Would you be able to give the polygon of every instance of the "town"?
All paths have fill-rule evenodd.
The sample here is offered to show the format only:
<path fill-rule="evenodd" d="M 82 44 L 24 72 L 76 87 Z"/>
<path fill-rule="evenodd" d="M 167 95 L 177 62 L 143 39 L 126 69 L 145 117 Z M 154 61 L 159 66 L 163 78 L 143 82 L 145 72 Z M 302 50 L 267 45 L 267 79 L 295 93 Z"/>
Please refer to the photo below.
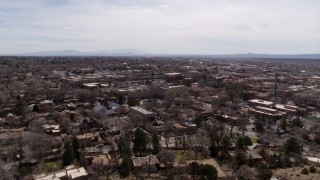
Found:
<path fill-rule="evenodd" d="M 0 64 L 0 179 L 54 180 L 59 179 L 74 180 L 97 179 L 214 179 L 225 180 L 248 179 L 320 179 L 320 61 L 307 59 L 233 58 L 202 56 L 172 56 L 62 57 L 1 56 Z"/>

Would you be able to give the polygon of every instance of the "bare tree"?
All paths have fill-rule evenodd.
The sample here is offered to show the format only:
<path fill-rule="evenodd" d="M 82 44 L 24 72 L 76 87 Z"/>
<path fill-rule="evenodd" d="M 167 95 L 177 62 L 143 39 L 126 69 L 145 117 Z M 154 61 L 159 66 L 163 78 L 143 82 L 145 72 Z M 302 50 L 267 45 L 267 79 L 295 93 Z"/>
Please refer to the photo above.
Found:
<path fill-rule="evenodd" d="M 157 155 L 157 157 L 161 163 L 163 163 L 167 165 L 173 165 L 174 161 L 176 157 L 174 152 L 169 150 L 164 150 L 160 151 Z"/>
<path fill-rule="evenodd" d="M 44 132 L 44 130 L 43 125 L 47 123 L 47 121 L 43 118 L 39 118 L 32 120 L 29 124 L 28 128 L 30 131 L 37 132 Z"/>
<path fill-rule="evenodd" d="M 208 152 L 204 146 L 209 144 L 209 139 L 208 139 L 206 131 L 199 129 L 197 133 L 193 138 L 190 144 L 191 148 L 194 152 L 195 156 L 195 160 L 198 160 L 199 156 L 203 153 L 203 155 L 208 155 Z"/>

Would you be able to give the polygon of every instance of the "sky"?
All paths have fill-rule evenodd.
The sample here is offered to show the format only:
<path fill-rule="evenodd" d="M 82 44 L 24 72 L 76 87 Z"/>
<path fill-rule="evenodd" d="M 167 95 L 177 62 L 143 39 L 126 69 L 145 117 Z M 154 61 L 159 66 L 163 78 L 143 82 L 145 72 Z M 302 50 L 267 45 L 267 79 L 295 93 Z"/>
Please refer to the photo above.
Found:
<path fill-rule="evenodd" d="M 82 51 L 95 51 L 119 49 L 134 49 L 151 53 L 178 54 L 228 54 L 251 53 L 286 54 L 297 54 L 320 53 L 320 0 L 315 0 L 0 0 L 0 54 L 5 54 L 72 49 Z"/>

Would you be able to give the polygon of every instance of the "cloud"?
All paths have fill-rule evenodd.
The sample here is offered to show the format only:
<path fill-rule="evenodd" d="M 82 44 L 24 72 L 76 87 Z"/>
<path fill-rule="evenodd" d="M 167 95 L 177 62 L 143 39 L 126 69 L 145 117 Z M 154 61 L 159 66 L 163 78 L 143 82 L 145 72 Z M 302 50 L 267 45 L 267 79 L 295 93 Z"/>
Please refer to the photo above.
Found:
<path fill-rule="evenodd" d="M 70 49 L 74 49 L 87 51 L 105 49 L 129 48 L 158 53 L 242 53 L 246 52 L 267 53 L 314 53 L 320 51 L 320 23 L 318 19 L 320 15 L 320 1 L 314 0 L 301 1 L 297 0 L 262 0 L 258 1 L 252 0 L 229 0 L 223 1 L 211 0 L 86 0 L 0 0 L 0 53 Z"/>

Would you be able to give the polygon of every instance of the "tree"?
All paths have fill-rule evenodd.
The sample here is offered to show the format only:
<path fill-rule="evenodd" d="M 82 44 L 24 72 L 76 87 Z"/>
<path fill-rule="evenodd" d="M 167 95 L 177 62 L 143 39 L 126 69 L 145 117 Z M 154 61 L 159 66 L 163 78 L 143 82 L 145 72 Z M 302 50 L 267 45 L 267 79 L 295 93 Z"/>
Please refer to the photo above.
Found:
<path fill-rule="evenodd" d="M 39 106 L 35 104 L 33 107 L 33 112 L 38 112 L 39 110 Z"/>
<path fill-rule="evenodd" d="M 135 106 L 139 105 L 139 101 L 135 99 L 129 98 L 127 102 L 127 103 L 131 108 L 131 106 Z"/>
<path fill-rule="evenodd" d="M 256 120 L 254 124 L 255 126 L 256 131 L 260 133 L 264 132 L 264 126 L 262 122 L 260 121 L 262 120 Z"/>
<path fill-rule="evenodd" d="M 210 156 L 211 156 L 215 158 L 218 157 L 219 153 L 219 149 L 214 143 L 212 144 L 211 144 L 210 148 L 209 146 Z"/>
<path fill-rule="evenodd" d="M 134 134 L 133 146 L 133 150 L 135 154 L 140 156 L 144 154 L 145 152 L 146 154 L 147 149 L 147 145 L 146 136 L 142 129 L 138 128 L 137 128 Z"/>
<path fill-rule="evenodd" d="M 305 110 L 301 109 L 298 109 L 296 113 L 296 114 L 299 118 L 300 116 L 302 120 L 309 115 L 309 112 Z"/>
<path fill-rule="evenodd" d="M 68 142 L 65 142 L 64 148 L 64 152 L 62 156 L 63 165 L 66 166 L 71 164 L 71 162 L 72 164 L 75 158 L 73 150 L 73 148 L 70 142 L 66 141 Z"/>
<path fill-rule="evenodd" d="M 244 164 L 246 163 L 246 158 L 245 154 L 241 151 L 237 151 L 236 154 L 235 158 L 236 164 L 238 167 L 239 167 Z"/>
<path fill-rule="evenodd" d="M 309 170 L 311 174 L 312 173 L 316 173 L 317 171 L 317 170 L 314 166 L 310 166 Z"/>
<path fill-rule="evenodd" d="M 297 127 L 302 128 L 303 127 L 303 123 L 300 118 L 294 118 L 291 123 L 292 127 Z"/>
<path fill-rule="evenodd" d="M 74 157 L 78 160 L 80 160 L 81 156 L 81 153 L 80 144 L 77 138 L 75 136 L 72 141 L 73 153 L 74 151 Z"/>
<path fill-rule="evenodd" d="M 20 116 L 24 116 L 25 115 L 26 107 L 27 109 L 27 104 L 22 98 L 18 98 L 18 100 L 15 107 L 15 111 L 16 115 Z"/>
<path fill-rule="evenodd" d="M 167 150 L 162 150 L 157 154 L 157 159 L 158 157 L 159 161 L 167 165 L 173 165 L 174 161 L 176 157 L 175 153 L 173 151 Z"/>
<path fill-rule="evenodd" d="M 240 149 L 244 149 L 245 147 L 244 141 L 242 137 L 240 135 L 237 139 L 236 143 L 236 147 Z"/>
<path fill-rule="evenodd" d="M 251 146 L 253 144 L 251 138 L 247 136 L 245 136 L 243 140 L 244 141 L 244 145 L 247 146 Z"/>
<path fill-rule="evenodd" d="M 295 137 L 291 137 L 289 138 L 288 138 L 284 144 L 283 149 L 284 147 L 284 152 L 288 155 L 292 155 L 296 153 L 299 154 L 301 153 L 302 149 L 302 148 L 298 141 Z"/>
<path fill-rule="evenodd" d="M 158 136 L 155 134 L 154 134 L 152 138 L 152 143 L 153 147 L 152 152 L 154 155 L 158 154 L 158 153 L 160 149 L 160 145 Z"/>
<path fill-rule="evenodd" d="M 117 102 L 122 105 L 123 103 L 124 105 L 124 100 L 125 100 L 124 96 L 121 94 L 120 93 L 117 97 Z"/>
<path fill-rule="evenodd" d="M 200 165 L 199 169 L 198 170 L 198 174 L 200 177 L 200 179 L 207 180 L 216 180 L 217 178 L 217 172 L 216 167 L 215 169 L 212 165 L 206 164 L 204 165 Z"/>
<path fill-rule="evenodd" d="M 284 130 L 286 130 L 287 126 L 288 125 L 286 120 L 284 119 L 283 119 L 280 124 L 280 128 Z"/>
<path fill-rule="evenodd" d="M 191 162 L 193 163 L 189 164 L 189 173 L 192 177 L 192 179 L 196 179 L 197 173 L 199 168 L 199 164 L 196 162 Z"/>
<path fill-rule="evenodd" d="M 305 168 L 301 170 L 301 174 L 309 174 L 309 170 L 306 168 Z"/>
<path fill-rule="evenodd" d="M 70 119 L 73 123 L 75 120 L 76 114 L 74 113 L 70 113 L 69 116 Z"/>
<path fill-rule="evenodd" d="M 211 165 L 207 164 L 200 164 L 200 165 L 196 162 L 191 162 L 193 163 L 189 164 L 189 173 L 192 177 L 192 179 L 210 180 L 216 180 L 217 178 L 217 172 L 216 168 Z"/>
<path fill-rule="evenodd" d="M 120 176 L 124 178 L 129 176 L 131 170 L 132 162 L 130 157 L 126 154 L 125 154 L 122 159 L 121 166 L 120 164 L 119 172 Z"/>
<path fill-rule="evenodd" d="M 121 136 L 119 140 L 118 146 L 118 150 L 121 157 L 123 157 L 125 154 L 129 156 L 130 158 L 132 153 L 131 151 L 130 144 L 130 143 L 128 139 L 122 136 Z"/>
<path fill-rule="evenodd" d="M 202 127 L 203 125 L 207 120 L 207 118 L 202 116 L 197 116 L 194 121 L 196 122 L 194 123 L 198 126 L 196 127 Z"/>

